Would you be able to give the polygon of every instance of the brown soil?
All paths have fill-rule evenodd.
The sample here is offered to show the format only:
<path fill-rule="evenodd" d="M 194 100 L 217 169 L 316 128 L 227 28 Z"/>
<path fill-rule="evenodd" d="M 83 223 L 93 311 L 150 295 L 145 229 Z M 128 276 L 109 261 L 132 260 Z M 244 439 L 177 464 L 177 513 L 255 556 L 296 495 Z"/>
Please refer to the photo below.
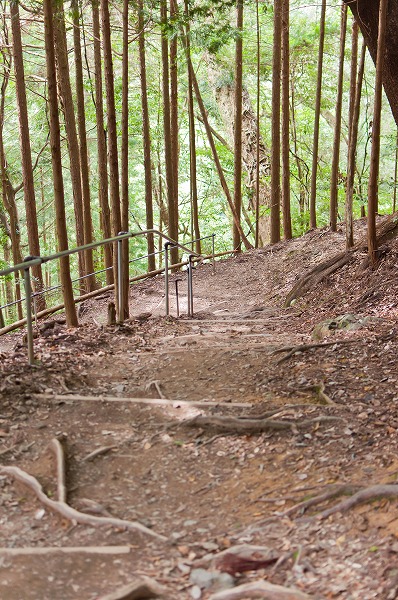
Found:
<path fill-rule="evenodd" d="M 398 598 L 398 500 L 379 498 L 321 520 L 315 515 L 338 502 L 340 498 L 285 516 L 288 507 L 322 493 L 335 483 L 365 486 L 396 483 L 398 474 L 397 242 L 391 241 L 377 271 L 364 270 L 361 255 L 288 308 L 283 308 L 284 298 L 302 273 L 345 247 L 343 234 L 315 230 L 302 238 L 218 262 L 215 274 L 210 263 L 194 270 L 194 319 L 186 318 L 186 275 L 180 285 L 180 318 L 164 317 L 163 278 L 152 279 L 130 288 L 131 321 L 120 327 L 106 327 L 107 296 L 85 303 L 79 329 L 69 330 L 58 324 L 35 338 L 36 368 L 26 366 L 26 351 L 19 333 L 0 338 L 1 363 L 0 402 L 0 464 L 20 467 L 38 479 L 49 496 L 57 499 L 55 460 L 48 447 L 53 438 L 63 436 L 67 458 L 67 502 L 77 510 L 140 522 L 168 541 L 120 528 L 77 525 L 43 508 L 31 490 L 0 472 L 0 598 L 6 600 L 95 600 L 145 573 L 164 586 L 166 599 L 210 598 L 216 588 L 202 589 L 194 577 L 198 566 L 210 569 L 210 557 L 241 542 L 266 546 L 274 556 L 286 559 L 277 564 L 236 575 L 236 585 L 260 579 L 303 591 L 313 598 L 388 599 Z M 272 419 L 298 424 L 282 432 L 269 429 L 261 433 L 221 432 L 210 425 L 186 428 L 184 421 L 197 415 L 254 417 L 278 408 Z M 322 331 L 314 340 L 313 328 L 322 321 L 348 313 L 355 316 L 358 329 Z M 168 406 L 131 403 L 128 398 L 157 398 L 161 395 L 176 402 Z M 290 354 L 277 349 L 335 341 Z M 323 416 L 340 418 L 313 423 L 303 428 L 301 422 Z M 182 401 L 209 401 L 209 406 L 186 406 Z M 85 461 L 92 451 L 109 445 L 109 450 Z M 86 548 L 86 552 L 61 552 L 69 547 Z M 16 554 L 19 548 L 31 548 L 31 554 Z M 51 548 L 45 556 L 33 551 L 41 548 Z M 173 293 L 170 312 L 175 316 L 175 297 Z M 97 554 L 99 546 L 110 553 Z"/>

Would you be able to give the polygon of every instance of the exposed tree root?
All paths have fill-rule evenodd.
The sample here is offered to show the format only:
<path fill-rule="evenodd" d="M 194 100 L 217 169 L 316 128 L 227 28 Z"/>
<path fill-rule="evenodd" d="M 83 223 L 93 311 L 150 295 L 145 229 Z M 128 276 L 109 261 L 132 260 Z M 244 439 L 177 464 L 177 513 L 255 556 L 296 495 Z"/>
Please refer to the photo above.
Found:
<path fill-rule="evenodd" d="M 353 260 L 355 251 L 363 251 L 367 249 L 367 236 L 363 236 L 349 251 L 339 253 L 327 260 L 315 266 L 298 281 L 286 297 L 285 306 L 290 306 L 291 302 L 296 299 L 305 295 L 311 289 L 312 289 L 325 278 Z M 394 238 L 397 234 L 398 224 L 398 211 L 392 215 L 383 220 L 377 227 L 377 243 L 378 247 L 390 239 Z"/>
<path fill-rule="evenodd" d="M 250 583 L 240 585 L 234 588 L 221 591 L 210 596 L 209 600 L 245 600 L 249 598 L 262 598 L 268 600 L 311 600 L 311 597 L 304 593 L 296 589 L 284 587 L 261 580 Z"/>
<path fill-rule="evenodd" d="M 343 495 L 350 495 L 356 493 L 363 486 L 348 484 L 337 484 L 332 486 L 323 493 L 296 504 L 282 513 L 282 516 L 289 516 L 289 517 L 295 513 L 299 513 L 303 514 L 307 509 L 327 501 Z"/>
<path fill-rule="evenodd" d="M 279 348 L 275 350 L 271 353 L 273 355 L 284 352 L 288 352 L 285 356 L 281 358 L 277 361 L 277 365 L 289 359 L 295 354 L 299 352 L 303 352 L 311 349 L 318 348 L 334 346 L 337 344 L 344 345 L 350 344 L 357 343 L 357 340 L 351 339 L 349 340 L 336 340 L 329 342 L 308 344 L 304 344 L 296 346 L 286 346 Z"/>
<path fill-rule="evenodd" d="M 380 484 L 364 488 L 355 493 L 352 497 L 342 501 L 329 509 L 325 510 L 318 515 L 318 519 L 324 519 L 338 512 L 343 513 L 360 504 L 383 498 L 398 498 L 398 484 L 386 484 L 384 485 Z"/>
<path fill-rule="evenodd" d="M 226 433 L 253 434 L 268 431 L 280 431 L 304 429 L 312 425 L 323 423 L 333 422 L 343 420 L 339 417 L 329 416 L 321 416 L 301 421 L 279 421 L 266 418 L 243 418 L 224 416 L 204 416 L 200 415 L 182 422 L 180 425 L 188 427 L 196 427 L 204 429 L 210 429 Z"/>
<path fill-rule="evenodd" d="M 4 466 L 0 468 L 0 474 L 9 476 L 26 486 L 33 491 L 41 503 L 50 510 L 69 520 L 77 523 L 94 527 L 109 526 L 136 532 L 138 531 L 162 541 L 167 541 L 165 537 L 152 531 L 138 522 L 125 520 L 111 517 L 100 517 L 83 513 L 73 508 L 61 500 L 56 501 L 51 499 L 44 493 L 41 485 L 38 480 L 18 467 Z M 62 457 L 59 447 L 55 445 L 58 458 Z M 58 493 L 60 493 L 60 487 L 58 484 Z M 64 493 L 61 491 L 61 498 Z"/>

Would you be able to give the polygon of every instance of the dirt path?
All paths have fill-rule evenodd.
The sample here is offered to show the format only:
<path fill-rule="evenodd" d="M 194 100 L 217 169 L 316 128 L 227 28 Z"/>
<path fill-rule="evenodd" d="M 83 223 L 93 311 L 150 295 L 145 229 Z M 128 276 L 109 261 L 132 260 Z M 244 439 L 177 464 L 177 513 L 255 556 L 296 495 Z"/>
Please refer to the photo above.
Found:
<path fill-rule="evenodd" d="M 333 484 L 396 484 L 398 471 L 397 362 L 395 288 L 379 283 L 377 305 L 371 296 L 362 300 L 365 282 L 356 265 L 347 268 L 289 309 L 282 308 L 284 298 L 300 272 L 337 251 L 343 242 L 342 235 L 318 232 L 267 251 L 253 251 L 218 265 L 214 274 L 211 265 L 199 266 L 194 275 L 195 319 L 163 317 L 163 283 L 161 277 L 131 288 L 131 321 L 119 329 L 105 327 L 107 297 L 85 304 L 82 327 L 70 332 L 60 325 L 34 341 L 41 367 L 32 369 L 25 367 L 25 348 L 3 349 L 0 406 L 1 464 L 20 467 L 38 479 L 49 497 L 57 499 L 55 460 L 48 448 L 52 438 L 61 438 L 66 449 L 67 502 L 79 511 L 137 521 L 167 541 L 146 534 L 108 526 L 77 525 L 43 508 L 31 491 L 0 472 L 0 598 L 7 600 L 94 600 L 143 574 L 153 578 L 166 589 L 162 597 L 173 599 L 210 598 L 221 587 L 263 580 L 305 592 L 310 598 L 387 599 L 398 597 L 398 501 L 380 498 L 322 520 L 304 518 L 338 502 L 338 497 L 309 510 L 286 513 L 294 504 L 330 490 Z M 281 561 L 231 577 L 211 576 L 213 558 L 219 552 L 242 543 L 266 546 L 268 556 Z M 219 417 L 260 417 L 267 413 L 270 421 L 293 424 L 280 432 L 267 421 L 262 432 L 222 430 Z M 311 334 L 315 324 L 337 315 L 359 313 L 374 319 L 355 323 L 358 329 L 331 331 L 326 324 L 315 340 Z M 368 276 L 392 281 L 393 254 L 384 272 Z M 181 283 L 180 312 L 186 312 L 185 280 Z M 200 426 L 186 427 L 186 420 L 207 416 Z M 141 398 L 173 400 L 167 404 L 131 401 Z M 29 548 L 30 554 L 17 555 L 19 548 Z M 175 314 L 175 301 L 172 297 L 170 313 Z"/>

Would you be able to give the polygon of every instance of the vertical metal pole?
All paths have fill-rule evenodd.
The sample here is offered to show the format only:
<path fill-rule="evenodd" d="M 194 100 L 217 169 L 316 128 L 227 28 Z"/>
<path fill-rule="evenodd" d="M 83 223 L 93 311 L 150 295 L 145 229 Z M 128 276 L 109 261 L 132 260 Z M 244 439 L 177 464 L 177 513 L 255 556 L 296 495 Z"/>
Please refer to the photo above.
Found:
<path fill-rule="evenodd" d="M 212 259 L 213 269 L 213 273 L 214 275 L 216 270 L 215 259 L 215 235 L 213 232 L 212 237 Z"/>
<path fill-rule="evenodd" d="M 175 281 L 176 300 L 176 315 L 178 319 L 179 317 L 179 300 L 178 283 L 182 280 L 179 278 L 178 277 Z"/>
<path fill-rule="evenodd" d="M 193 316 L 193 282 L 192 278 L 193 270 L 193 264 L 192 260 L 194 256 L 195 255 L 189 255 L 188 264 L 188 316 L 194 317 Z"/>
<path fill-rule="evenodd" d="M 164 245 L 164 251 L 165 255 L 164 259 L 165 263 L 165 306 L 166 316 L 169 316 L 169 278 L 168 267 L 169 265 L 168 254 L 170 242 L 166 242 Z"/>
<path fill-rule="evenodd" d="M 24 281 L 26 304 L 26 313 L 27 331 L 27 335 L 28 355 L 29 365 L 33 365 L 34 363 L 33 333 L 32 319 L 31 306 L 32 294 L 30 276 L 30 269 L 26 268 L 24 271 Z"/>
<path fill-rule="evenodd" d="M 118 240 L 117 245 L 117 249 L 118 279 L 118 301 L 117 305 L 118 309 L 117 320 L 118 323 L 122 323 L 124 319 L 124 306 L 123 283 L 123 257 L 122 246 L 123 240 Z"/>

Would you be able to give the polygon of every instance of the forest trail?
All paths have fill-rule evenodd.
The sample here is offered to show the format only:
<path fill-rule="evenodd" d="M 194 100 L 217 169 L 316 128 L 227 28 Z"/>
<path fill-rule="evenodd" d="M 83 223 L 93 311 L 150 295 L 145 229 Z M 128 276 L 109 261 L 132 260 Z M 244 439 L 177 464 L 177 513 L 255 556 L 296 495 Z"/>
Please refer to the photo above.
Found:
<path fill-rule="evenodd" d="M 130 288 L 131 320 L 122 327 L 106 327 L 107 296 L 84 304 L 81 328 L 67 331 L 62 323 L 43 331 L 35 341 L 35 351 L 43 366 L 31 369 L 26 366 L 26 353 L 18 334 L 0 342 L 2 378 L 0 386 L 1 465 L 20 468 L 38 479 L 51 499 L 57 499 L 55 458 L 49 447 L 54 438 L 61 439 L 65 449 L 67 502 L 81 513 L 139 522 L 150 531 L 142 532 L 116 527 L 77 524 L 46 509 L 28 488 L 0 471 L 0 598 L 7 600 L 95 600 L 144 575 L 163 586 L 163 599 L 223 599 L 220 589 L 263 581 L 292 589 L 290 598 L 394 599 L 398 593 L 398 501 L 381 496 L 321 520 L 316 515 L 339 502 L 337 486 L 348 495 L 365 486 L 397 483 L 398 394 L 397 337 L 398 296 L 396 286 L 397 243 L 392 241 L 378 272 L 362 271 L 360 256 L 289 308 L 283 308 L 283 300 L 301 273 L 343 248 L 345 235 L 316 230 L 301 238 L 219 262 L 214 273 L 209 263 L 194 271 L 194 319 L 186 318 L 186 274 L 180 274 L 180 303 L 181 319 L 175 319 L 175 296 L 171 303 L 171 317 L 164 318 L 163 278 L 156 278 Z M 256 566 L 240 558 L 236 567 L 231 567 L 232 557 L 217 559 L 219 553 L 241 544 L 262 546 Z M 289 511 L 297 503 L 330 492 L 330 498 L 317 506 Z M 242 593 L 233 598 L 266 597 Z M 29 554 L 17 553 L 21 547 L 30 548 Z"/>

